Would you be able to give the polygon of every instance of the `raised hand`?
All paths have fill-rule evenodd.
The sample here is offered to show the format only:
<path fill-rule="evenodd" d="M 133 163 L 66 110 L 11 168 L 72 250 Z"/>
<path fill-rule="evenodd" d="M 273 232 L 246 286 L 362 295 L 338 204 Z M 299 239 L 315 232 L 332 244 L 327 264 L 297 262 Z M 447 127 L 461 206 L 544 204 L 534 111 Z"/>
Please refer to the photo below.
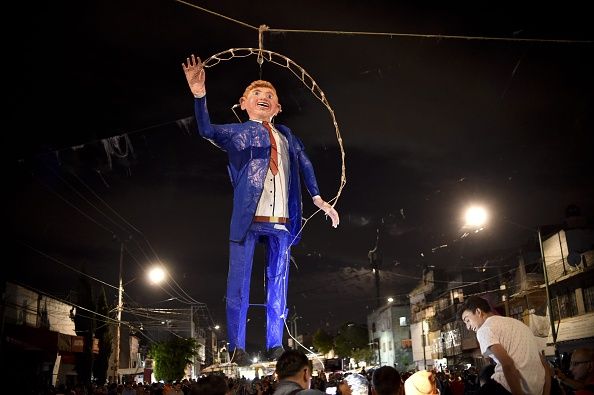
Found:
<path fill-rule="evenodd" d="M 205 72 L 204 67 L 199 57 L 196 57 L 193 53 L 190 58 L 188 56 L 186 63 L 181 63 L 189 86 L 191 91 L 195 97 L 202 97 L 206 94 L 205 81 Z"/>

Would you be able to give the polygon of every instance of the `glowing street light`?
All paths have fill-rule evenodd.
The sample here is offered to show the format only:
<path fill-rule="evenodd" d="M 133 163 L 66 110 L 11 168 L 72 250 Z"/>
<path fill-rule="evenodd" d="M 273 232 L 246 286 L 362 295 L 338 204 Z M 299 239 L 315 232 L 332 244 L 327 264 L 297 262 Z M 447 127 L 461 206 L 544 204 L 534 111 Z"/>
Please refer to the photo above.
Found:
<path fill-rule="evenodd" d="M 388 297 L 387 299 L 388 303 L 391 303 L 395 300 L 391 297 Z"/>
<path fill-rule="evenodd" d="M 485 208 L 478 206 L 472 206 L 466 210 L 465 215 L 465 226 L 473 228 L 479 228 L 483 226 L 487 223 L 488 218 L 488 214 Z"/>
<path fill-rule="evenodd" d="M 123 306 L 123 295 L 124 291 L 122 274 L 123 274 L 124 243 L 125 242 L 121 242 L 119 269 L 118 305 L 117 306 L 117 319 L 115 339 L 114 368 L 114 377 L 117 383 L 119 380 L 118 372 L 120 360 L 119 356 L 120 352 L 121 330 L 121 321 Z M 165 270 L 161 267 L 155 267 L 148 272 L 149 279 L 153 284 L 157 284 L 164 280 L 165 276 Z"/>
<path fill-rule="evenodd" d="M 157 284 L 161 282 L 165 279 L 166 274 L 165 270 L 161 267 L 157 266 L 153 268 L 148 272 L 148 277 L 152 284 Z"/>

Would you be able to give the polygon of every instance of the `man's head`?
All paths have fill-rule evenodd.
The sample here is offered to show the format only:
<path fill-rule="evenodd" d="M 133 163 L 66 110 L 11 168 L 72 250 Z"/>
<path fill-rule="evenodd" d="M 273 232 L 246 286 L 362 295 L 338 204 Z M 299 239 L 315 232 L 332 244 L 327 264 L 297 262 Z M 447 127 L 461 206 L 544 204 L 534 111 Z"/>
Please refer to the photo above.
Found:
<path fill-rule="evenodd" d="M 488 302 L 484 299 L 476 296 L 467 297 L 464 302 L 459 308 L 458 313 L 461 319 L 469 330 L 477 331 L 483 324 L 488 317 L 492 315 L 491 309 Z"/>
<path fill-rule="evenodd" d="M 374 370 L 372 378 L 372 390 L 371 388 L 372 395 L 397 395 L 401 393 L 402 383 L 400 374 L 395 368 L 388 366 L 384 366 Z"/>
<path fill-rule="evenodd" d="M 573 352 L 571 357 L 570 368 L 573 378 L 579 381 L 587 381 L 590 379 L 594 378 L 594 349 L 580 348 Z"/>
<path fill-rule="evenodd" d="M 281 106 L 279 103 L 277 94 L 275 88 L 270 82 L 262 80 L 256 80 L 249 85 L 245 90 L 243 95 L 240 99 L 239 103 L 242 110 L 246 110 L 251 120 L 269 121 L 281 111 Z"/>
<path fill-rule="evenodd" d="M 311 381 L 311 368 L 310 363 L 306 355 L 302 352 L 298 350 L 285 350 L 276 363 L 276 373 L 279 380 L 289 380 L 297 383 L 304 389 L 309 389 Z"/>

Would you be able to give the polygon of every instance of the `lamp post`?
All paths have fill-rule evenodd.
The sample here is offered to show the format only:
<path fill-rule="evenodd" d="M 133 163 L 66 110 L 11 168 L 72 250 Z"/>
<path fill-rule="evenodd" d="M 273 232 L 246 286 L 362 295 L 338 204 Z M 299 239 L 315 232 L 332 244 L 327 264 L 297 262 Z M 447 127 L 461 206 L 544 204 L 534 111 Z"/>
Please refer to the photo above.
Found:
<path fill-rule="evenodd" d="M 121 332 L 121 318 L 123 306 L 122 298 L 123 296 L 123 285 L 122 272 L 123 266 L 124 244 L 125 243 L 121 242 L 120 254 L 119 267 L 119 277 L 118 298 L 118 302 L 116 311 L 117 315 L 116 331 L 115 338 L 114 372 L 114 378 L 117 383 L 119 383 L 119 376 L 118 372 L 119 366 L 120 342 Z"/>
<path fill-rule="evenodd" d="M 558 353 L 556 342 L 557 335 L 556 331 L 551 302 L 547 268 L 542 240 L 541 229 L 539 226 L 536 230 L 527 226 L 522 225 L 515 222 L 504 219 L 504 221 L 523 229 L 526 229 L 537 233 L 542 266 L 543 271 L 547 305 L 554 349 L 556 354 Z M 487 210 L 479 206 L 473 206 L 466 210 L 465 216 L 466 226 L 470 227 L 479 228 L 486 224 L 488 217 Z M 506 308 L 507 306 L 507 296 L 506 298 Z"/>
<path fill-rule="evenodd" d="M 118 290 L 118 301 L 116 309 L 116 319 L 117 317 L 116 327 L 114 353 L 114 364 L 113 368 L 114 372 L 114 380 L 119 384 L 119 375 L 118 373 L 120 361 L 121 328 L 121 322 L 123 307 L 123 294 L 124 290 L 123 283 L 123 271 L 124 249 L 125 249 L 123 240 L 120 243 L 119 277 Z M 149 277 L 152 283 L 156 284 L 164 280 L 165 276 L 165 271 L 160 267 L 154 267 L 149 273 Z M 133 281 L 134 279 L 127 283 L 127 284 Z"/>
<path fill-rule="evenodd" d="M 427 369 L 426 350 L 426 341 L 425 322 L 426 322 L 424 318 L 421 323 L 422 325 L 422 339 L 423 355 L 424 367 L 425 371 Z"/>
<path fill-rule="evenodd" d="M 540 226 L 537 231 L 542 264 L 543 268 L 545 286 L 546 296 L 549 314 L 549 318 L 551 327 L 551 333 L 553 342 L 553 346 L 555 350 L 555 353 L 557 353 L 556 340 L 557 336 L 555 324 L 553 314 L 551 303 L 548 275 L 547 267 L 545 259 L 544 248 L 543 248 L 541 231 Z"/>

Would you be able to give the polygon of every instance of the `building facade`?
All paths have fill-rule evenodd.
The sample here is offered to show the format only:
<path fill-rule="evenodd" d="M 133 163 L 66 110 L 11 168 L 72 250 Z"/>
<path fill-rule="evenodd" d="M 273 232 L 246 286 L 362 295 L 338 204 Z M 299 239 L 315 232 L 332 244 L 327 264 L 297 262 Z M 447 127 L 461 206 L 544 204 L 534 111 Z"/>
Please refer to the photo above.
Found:
<path fill-rule="evenodd" d="M 58 386 L 62 384 L 74 385 L 77 381 L 74 366 L 78 354 L 83 352 L 84 338 L 76 335 L 74 320 L 76 310 L 74 306 L 65 302 L 20 285 L 8 282 L 4 286 L 2 297 L 0 352 L 2 364 L 2 373 L 33 391 L 46 388 L 50 385 Z"/>
<path fill-rule="evenodd" d="M 390 303 L 373 311 L 367 318 L 367 325 L 369 332 L 370 345 L 374 351 L 375 365 L 382 366 L 391 366 L 402 371 L 409 368 L 413 360 L 412 355 L 412 347 L 410 327 L 410 305 L 402 303 Z"/>

